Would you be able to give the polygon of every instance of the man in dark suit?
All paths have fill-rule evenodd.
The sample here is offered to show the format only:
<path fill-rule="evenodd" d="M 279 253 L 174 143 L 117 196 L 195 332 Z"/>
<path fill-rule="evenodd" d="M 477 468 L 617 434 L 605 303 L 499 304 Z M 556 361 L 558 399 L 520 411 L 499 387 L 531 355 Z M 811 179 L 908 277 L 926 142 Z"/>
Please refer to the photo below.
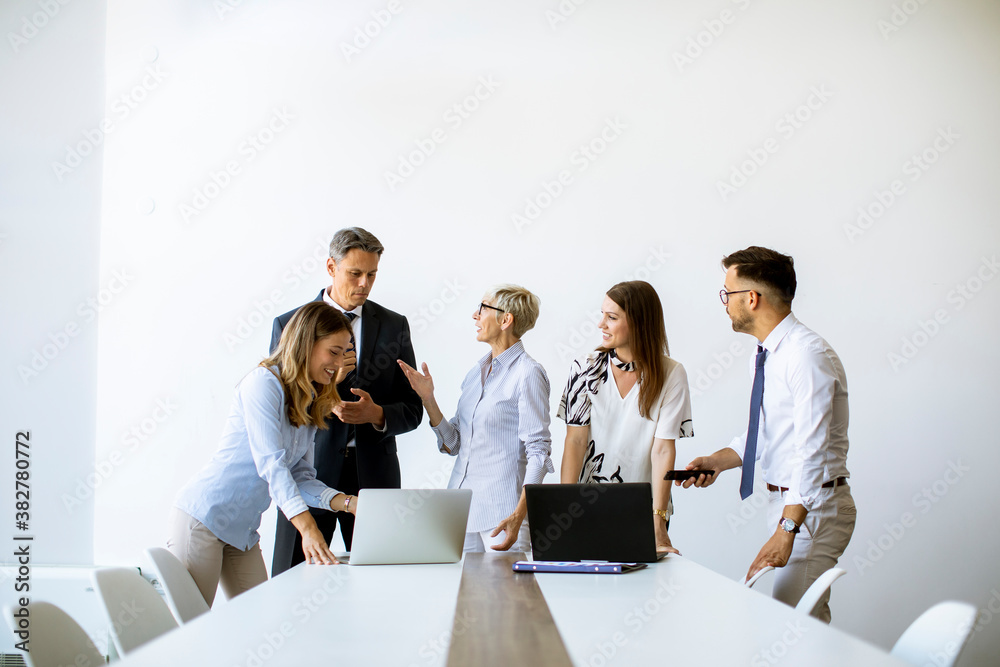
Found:
<path fill-rule="evenodd" d="M 368 300 L 384 248 L 375 236 L 363 229 L 354 227 L 337 231 L 331 243 L 327 268 L 333 282 L 314 300 L 324 301 L 344 312 L 352 322 L 354 351 L 348 354 L 337 380 L 339 393 L 344 401 L 327 420 L 328 429 L 318 431 L 315 438 L 315 464 L 318 479 L 340 492 L 352 495 L 364 488 L 399 488 L 401 483 L 395 436 L 415 429 L 422 419 L 422 404 L 395 360 L 400 359 L 413 366 L 415 362 L 408 323 L 405 317 Z M 272 577 L 304 560 L 299 533 L 279 511 L 272 565 Z M 351 513 L 311 510 L 324 536 L 329 542 L 339 520 L 346 549 L 351 548 L 354 519 Z M 276 349 L 282 331 L 297 309 L 274 318 L 270 350 Z"/>

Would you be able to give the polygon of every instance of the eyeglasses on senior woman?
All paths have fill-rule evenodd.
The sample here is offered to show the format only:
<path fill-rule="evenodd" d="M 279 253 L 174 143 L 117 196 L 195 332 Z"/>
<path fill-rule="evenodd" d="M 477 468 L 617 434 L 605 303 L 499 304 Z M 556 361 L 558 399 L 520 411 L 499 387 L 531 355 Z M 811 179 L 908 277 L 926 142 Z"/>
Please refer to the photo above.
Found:
<path fill-rule="evenodd" d="M 481 316 L 483 307 L 497 311 L 503 313 L 507 312 L 502 309 L 485 303 L 481 303 L 478 311 L 478 315 Z"/>
<path fill-rule="evenodd" d="M 755 292 L 757 290 L 745 290 L 727 291 L 723 288 L 719 293 L 719 295 L 721 300 L 724 305 L 728 305 L 729 295 L 739 293 L 751 292 Z"/>

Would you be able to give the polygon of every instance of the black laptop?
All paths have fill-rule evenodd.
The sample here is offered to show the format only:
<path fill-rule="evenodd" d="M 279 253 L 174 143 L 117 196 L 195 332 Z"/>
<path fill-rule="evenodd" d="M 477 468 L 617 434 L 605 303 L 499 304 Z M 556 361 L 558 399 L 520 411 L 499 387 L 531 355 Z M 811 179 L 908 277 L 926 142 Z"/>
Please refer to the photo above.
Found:
<path fill-rule="evenodd" d="M 654 562 L 658 560 L 652 518 L 652 493 L 650 483 L 609 483 L 605 484 L 530 484 L 525 486 L 533 559 L 537 561 L 575 561 Z"/>

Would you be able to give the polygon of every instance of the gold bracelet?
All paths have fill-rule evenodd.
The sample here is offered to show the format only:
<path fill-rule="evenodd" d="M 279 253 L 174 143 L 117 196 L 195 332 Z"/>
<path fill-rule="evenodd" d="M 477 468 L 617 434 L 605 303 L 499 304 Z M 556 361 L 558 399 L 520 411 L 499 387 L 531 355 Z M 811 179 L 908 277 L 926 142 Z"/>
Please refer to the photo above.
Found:
<path fill-rule="evenodd" d="M 345 500 L 344 507 L 344 511 L 345 511 L 349 512 L 351 497 L 350 495 L 347 495 Z"/>
<path fill-rule="evenodd" d="M 666 521 L 667 521 L 669 517 L 666 510 L 657 509 L 653 509 L 653 514 L 661 517 Z"/>

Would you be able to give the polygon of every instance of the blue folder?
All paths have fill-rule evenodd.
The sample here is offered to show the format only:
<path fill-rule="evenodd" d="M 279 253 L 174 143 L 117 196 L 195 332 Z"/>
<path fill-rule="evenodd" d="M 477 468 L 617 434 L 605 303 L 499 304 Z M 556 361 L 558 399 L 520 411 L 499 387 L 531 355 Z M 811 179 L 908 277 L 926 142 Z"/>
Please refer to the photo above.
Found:
<path fill-rule="evenodd" d="M 638 570 L 648 567 L 646 563 L 598 562 L 582 562 L 578 561 L 572 562 L 544 561 L 518 561 L 513 563 L 513 572 L 552 572 L 559 573 L 620 574 Z"/>

